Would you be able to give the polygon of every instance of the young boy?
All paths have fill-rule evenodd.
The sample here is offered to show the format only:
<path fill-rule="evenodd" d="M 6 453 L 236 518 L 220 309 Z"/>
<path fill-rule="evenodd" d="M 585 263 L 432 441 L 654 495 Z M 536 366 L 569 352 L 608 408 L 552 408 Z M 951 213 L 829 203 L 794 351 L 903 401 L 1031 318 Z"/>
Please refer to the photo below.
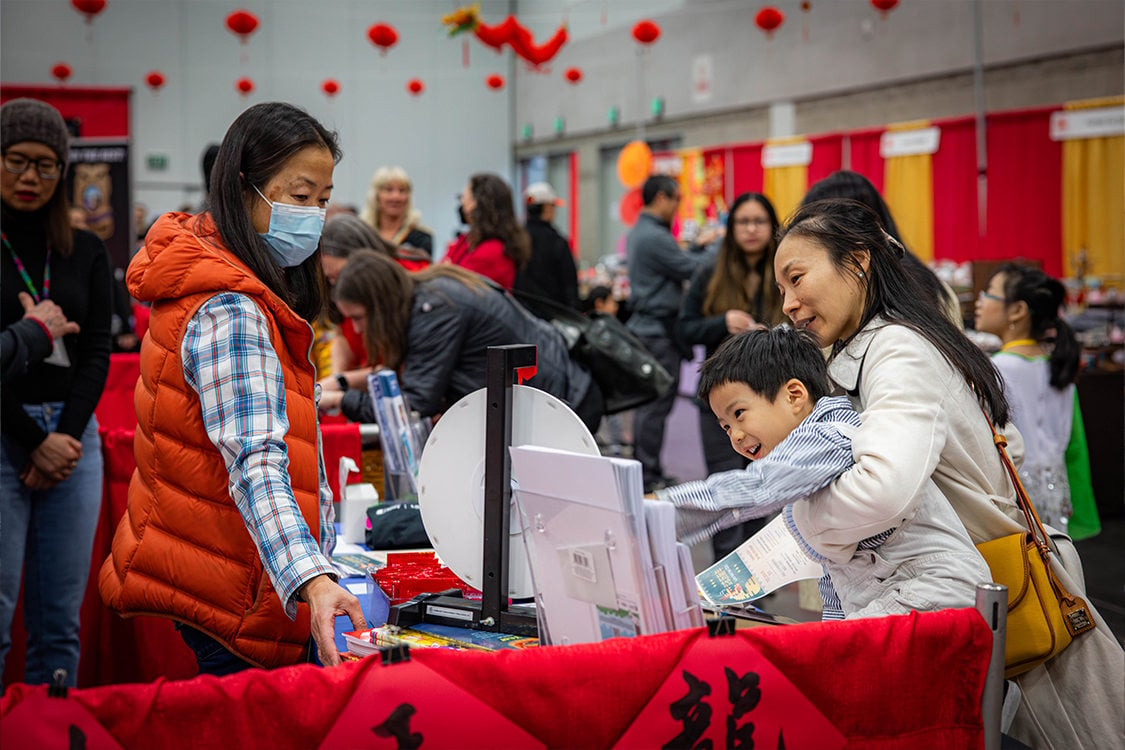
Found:
<path fill-rule="evenodd" d="M 801 537 L 791 517 L 794 502 L 824 502 L 817 492 L 852 466 L 851 436 L 861 421 L 846 397 L 832 397 L 824 359 L 812 338 L 785 325 L 772 329 L 749 331 L 730 338 L 702 365 L 698 393 L 708 401 L 736 451 L 752 460 L 746 469 L 719 473 L 702 480 L 658 491 L 656 496 L 677 506 L 677 532 L 683 542 L 694 543 L 747 519 L 762 517 L 781 509 L 789 529 L 808 556 L 825 567 L 820 587 L 825 600 L 824 620 L 974 606 L 976 583 L 992 580 L 988 568 L 953 509 L 931 480 L 918 490 L 922 496 L 912 517 L 904 518 L 897 527 L 860 542 L 851 558 L 843 562 L 823 557 Z"/>

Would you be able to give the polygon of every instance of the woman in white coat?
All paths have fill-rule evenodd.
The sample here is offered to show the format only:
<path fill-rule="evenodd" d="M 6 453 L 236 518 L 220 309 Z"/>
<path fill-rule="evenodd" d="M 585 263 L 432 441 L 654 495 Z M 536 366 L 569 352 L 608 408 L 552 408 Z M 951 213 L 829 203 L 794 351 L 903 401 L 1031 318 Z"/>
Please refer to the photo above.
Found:
<path fill-rule="evenodd" d="M 798 533 L 818 552 L 841 561 L 851 556 L 858 541 L 899 525 L 912 516 L 920 485 L 932 478 L 958 513 L 975 544 L 1024 530 L 1014 491 L 994 445 L 988 419 L 1006 434 L 1017 462 L 1022 455 L 1022 440 L 1009 423 L 1009 408 L 999 376 L 987 357 L 925 299 L 898 263 L 904 248 L 884 231 L 874 213 L 856 202 L 836 200 L 802 206 L 780 235 L 774 273 L 783 298 L 783 310 L 796 327 L 810 330 L 824 347 L 831 347 L 829 374 L 860 410 L 862 425 L 853 437 L 854 466 L 825 489 L 830 501 L 800 504 L 793 514 Z M 1008 734 L 1036 748 L 1121 747 L 1125 740 L 1120 711 L 1125 702 L 1125 664 L 1120 646 L 1099 614 L 1090 607 L 1098 628 L 1076 638 L 1061 655 L 1016 679 L 1022 692 L 1021 705 Z M 1062 581 L 1073 593 L 1085 594 L 1081 565 L 1070 539 L 1060 534 L 1054 541 Z"/>

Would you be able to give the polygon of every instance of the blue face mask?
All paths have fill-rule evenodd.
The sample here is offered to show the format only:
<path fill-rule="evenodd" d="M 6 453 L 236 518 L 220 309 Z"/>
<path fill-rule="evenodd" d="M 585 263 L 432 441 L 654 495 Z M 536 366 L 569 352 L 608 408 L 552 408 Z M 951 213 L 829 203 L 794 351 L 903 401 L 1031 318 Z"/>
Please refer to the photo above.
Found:
<path fill-rule="evenodd" d="M 326 209 L 313 206 L 302 206 L 277 202 L 271 202 L 255 187 L 262 199 L 271 206 L 269 232 L 260 235 L 265 241 L 275 261 L 282 267 L 293 267 L 298 266 L 310 257 L 317 249 L 326 217 Z"/>

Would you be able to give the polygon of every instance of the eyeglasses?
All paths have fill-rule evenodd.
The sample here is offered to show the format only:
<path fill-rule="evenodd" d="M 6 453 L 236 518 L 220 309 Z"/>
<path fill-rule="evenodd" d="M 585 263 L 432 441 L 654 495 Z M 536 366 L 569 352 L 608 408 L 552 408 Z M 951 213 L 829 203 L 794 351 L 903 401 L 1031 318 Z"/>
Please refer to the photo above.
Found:
<path fill-rule="evenodd" d="M 57 159 L 49 158 L 31 159 L 21 154 L 15 153 L 6 153 L 2 156 L 5 170 L 14 174 L 23 174 L 33 164 L 40 178 L 47 180 L 57 179 L 61 171 L 61 163 Z"/>
<path fill-rule="evenodd" d="M 759 227 L 769 226 L 771 223 L 769 219 L 765 218 L 747 218 L 745 219 L 738 219 L 734 222 L 735 226 L 744 227 L 754 226 Z"/>
<path fill-rule="evenodd" d="M 1004 297 L 992 294 L 982 289 L 979 293 L 978 298 L 980 301 L 989 300 L 1000 302 L 1006 302 L 1006 299 Z"/>

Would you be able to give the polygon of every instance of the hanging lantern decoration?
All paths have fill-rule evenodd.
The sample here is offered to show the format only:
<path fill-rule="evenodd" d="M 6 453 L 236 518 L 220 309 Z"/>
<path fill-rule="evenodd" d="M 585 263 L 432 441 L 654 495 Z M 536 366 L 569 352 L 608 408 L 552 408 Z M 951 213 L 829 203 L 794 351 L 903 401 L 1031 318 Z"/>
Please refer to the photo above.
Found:
<path fill-rule="evenodd" d="M 624 194 L 618 206 L 618 214 L 621 222 L 627 226 L 633 226 L 636 222 L 640 214 L 643 207 L 643 197 L 640 187 L 631 190 Z"/>
<path fill-rule="evenodd" d="M 324 94 L 331 99 L 340 92 L 340 84 L 335 79 L 327 78 L 321 84 L 321 89 Z"/>
<path fill-rule="evenodd" d="M 380 55 L 386 55 L 387 51 L 396 44 L 399 38 L 397 31 L 393 26 L 383 23 L 376 23 L 368 28 L 367 35 L 372 44 L 379 48 Z"/>
<path fill-rule="evenodd" d="M 417 78 L 409 80 L 406 87 L 408 92 L 413 96 L 418 96 L 424 92 L 425 88 L 423 81 Z"/>
<path fill-rule="evenodd" d="M 61 84 L 66 82 L 71 76 L 73 72 L 71 66 L 63 62 L 60 62 L 51 67 L 51 75 Z"/>
<path fill-rule="evenodd" d="M 505 80 L 503 76 L 496 74 L 490 74 L 485 81 L 487 86 L 493 90 L 499 90 L 503 88 L 505 84 Z"/>
<path fill-rule="evenodd" d="M 898 4 L 900 0 L 869 0 L 872 6 L 879 11 L 884 20 L 888 15 Z"/>
<path fill-rule="evenodd" d="M 634 140 L 624 146 L 617 159 L 617 171 L 620 182 L 627 188 L 639 188 L 651 172 L 653 163 L 651 148 L 643 140 Z"/>
<path fill-rule="evenodd" d="M 802 12 L 802 41 L 807 42 L 809 37 L 808 26 L 808 15 L 811 10 L 811 2 L 808 0 L 802 0 L 799 7 Z"/>
<path fill-rule="evenodd" d="M 572 85 L 580 83 L 583 77 L 582 69 L 575 67 L 570 67 L 564 73 L 564 78 Z"/>
<path fill-rule="evenodd" d="M 252 79 L 248 77 L 241 77 L 235 83 L 235 87 L 243 97 L 247 96 L 254 91 L 255 85 Z"/>
<path fill-rule="evenodd" d="M 85 23 L 92 24 L 95 16 L 102 12 L 107 4 L 105 0 L 71 0 L 71 4 L 74 8 L 85 16 Z"/>
<path fill-rule="evenodd" d="M 244 10 L 236 10 L 228 15 L 225 20 L 226 27 L 240 38 L 240 42 L 245 45 L 250 35 L 255 32 L 259 25 L 259 20 L 254 14 Z"/>
<path fill-rule="evenodd" d="M 772 38 L 773 32 L 777 30 L 784 22 L 784 14 L 779 10 L 772 6 L 765 6 L 755 15 L 755 23 L 762 31 L 766 33 L 767 38 Z"/>
<path fill-rule="evenodd" d="M 145 80 L 146 85 L 155 93 L 165 84 L 166 80 L 165 76 L 160 71 L 151 71 L 146 75 Z"/>
<path fill-rule="evenodd" d="M 652 21 L 647 19 L 639 22 L 632 28 L 632 35 L 637 42 L 643 45 L 650 45 L 657 41 L 661 34 L 661 29 L 659 25 Z"/>

